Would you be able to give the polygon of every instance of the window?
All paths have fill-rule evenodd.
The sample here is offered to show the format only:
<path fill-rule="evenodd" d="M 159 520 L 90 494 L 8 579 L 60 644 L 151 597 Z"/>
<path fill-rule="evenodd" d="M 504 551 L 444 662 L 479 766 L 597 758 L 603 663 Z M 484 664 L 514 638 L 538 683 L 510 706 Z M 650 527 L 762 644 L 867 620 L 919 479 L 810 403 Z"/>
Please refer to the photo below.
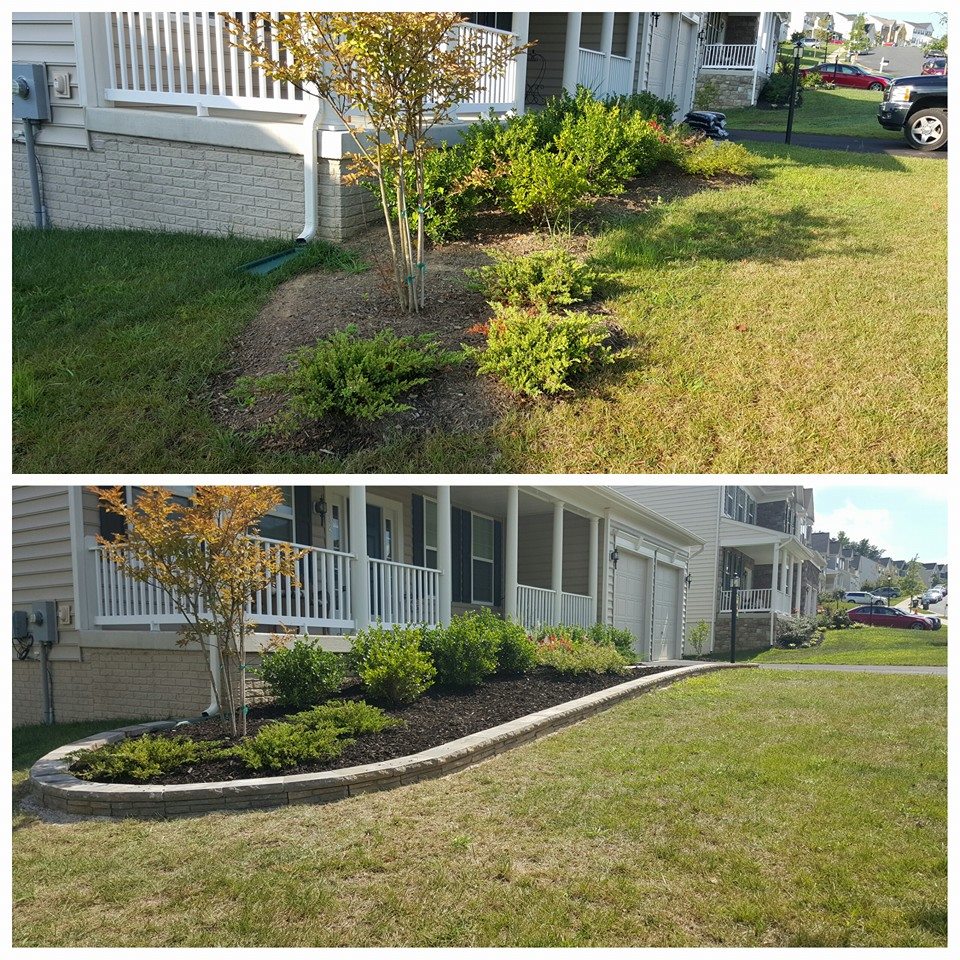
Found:
<path fill-rule="evenodd" d="M 737 487 L 726 486 L 724 489 L 724 514 L 731 518 L 735 517 L 736 491 Z"/>
<path fill-rule="evenodd" d="M 508 31 L 512 31 L 512 24 L 513 12 L 476 12 L 465 14 L 469 21 L 478 25 Z"/>
<path fill-rule="evenodd" d="M 746 588 L 744 555 L 735 550 L 724 547 L 721 552 L 722 581 L 721 590 L 729 590 L 734 576 L 740 577 L 741 588 Z"/>
<path fill-rule="evenodd" d="M 294 542 L 293 487 L 283 487 L 283 501 L 263 517 L 260 523 L 260 536 L 270 539 L 290 542 Z"/>
<path fill-rule="evenodd" d="M 494 601 L 494 520 L 473 513 L 472 518 L 472 602 L 492 605 Z"/>
<path fill-rule="evenodd" d="M 724 515 L 741 522 L 756 524 L 756 502 L 742 487 L 734 486 L 724 487 Z"/>
<path fill-rule="evenodd" d="M 438 509 L 436 501 L 424 497 L 424 566 L 436 570 L 438 566 Z"/>

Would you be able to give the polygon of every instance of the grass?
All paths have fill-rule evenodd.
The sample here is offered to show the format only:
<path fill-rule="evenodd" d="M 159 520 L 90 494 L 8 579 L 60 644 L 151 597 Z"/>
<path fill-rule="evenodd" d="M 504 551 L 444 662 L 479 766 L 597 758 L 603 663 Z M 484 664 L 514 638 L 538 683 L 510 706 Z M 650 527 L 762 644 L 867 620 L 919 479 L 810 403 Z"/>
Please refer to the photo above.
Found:
<path fill-rule="evenodd" d="M 804 103 L 795 113 L 793 130 L 797 133 L 838 135 L 902 141 L 902 135 L 898 132 L 886 130 L 877 122 L 877 108 L 882 99 L 882 93 L 848 88 L 836 88 L 832 90 L 804 90 Z M 747 107 L 725 110 L 727 125 L 732 130 L 786 131 L 787 109 L 774 110 Z"/>
<path fill-rule="evenodd" d="M 946 394 L 946 164 L 923 158 L 900 158 L 755 144 L 750 147 L 762 160 L 756 183 L 679 198 L 613 224 L 594 244 L 599 267 L 615 272 L 622 292 L 607 304 L 638 345 L 635 355 L 583 392 L 562 402 L 531 404 L 487 431 L 401 436 L 387 445 L 343 458 L 275 454 L 215 427 L 206 409 L 205 381 L 221 366 L 225 344 L 242 329 L 276 281 L 239 278 L 234 266 L 268 249 L 253 241 L 146 235 L 17 232 L 14 236 L 15 469 L 24 472 L 680 472 L 701 473 L 942 472 L 946 470 L 946 431 L 928 429 L 942 419 Z M 923 269 L 905 274 L 889 267 L 910 250 L 923 249 Z"/>
<path fill-rule="evenodd" d="M 820 646 L 798 649 L 770 649 L 764 651 L 753 659 L 758 662 L 848 664 L 947 666 L 947 627 L 945 623 L 939 631 L 922 631 L 895 629 L 883 627 L 864 627 L 860 629 L 830 630 L 826 632 L 824 641 Z"/>
<path fill-rule="evenodd" d="M 946 682 L 944 678 L 737 671 L 696 679 L 618 706 L 589 721 L 452 777 L 321 807 L 309 806 L 157 823 L 93 821 L 51 825 L 17 812 L 13 838 L 13 942 L 19 946 L 581 946 L 840 946 L 946 946 Z"/>

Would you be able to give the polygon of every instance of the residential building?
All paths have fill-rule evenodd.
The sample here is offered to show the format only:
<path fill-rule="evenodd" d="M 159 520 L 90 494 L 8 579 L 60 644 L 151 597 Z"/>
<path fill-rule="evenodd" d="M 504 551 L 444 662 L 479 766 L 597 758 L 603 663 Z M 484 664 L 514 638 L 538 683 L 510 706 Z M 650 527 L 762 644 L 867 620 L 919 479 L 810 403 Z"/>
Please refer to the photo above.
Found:
<path fill-rule="evenodd" d="M 326 648 L 346 652 L 353 632 L 370 624 L 438 624 L 470 609 L 487 609 L 531 627 L 556 624 L 612 624 L 633 634 L 640 659 L 663 660 L 681 656 L 689 563 L 704 541 L 675 522 L 608 488 L 560 486 L 329 486 L 287 487 L 283 502 L 262 521 L 259 541 L 267 552 L 276 541 L 295 542 L 307 551 L 295 579 L 278 577 L 274 586 L 251 599 L 247 614 L 255 629 L 248 646 L 253 655 L 283 626 L 318 636 Z M 123 529 L 117 516 L 99 508 L 96 491 L 77 487 L 22 486 L 13 491 L 13 607 L 30 613 L 43 601 L 52 602 L 58 632 L 51 656 L 57 720 L 197 715 L 209 702 L 208 673 L 202 653 L 176 644 L 183 619 L 172 602 L 153 586 L 131 580 L 112 559 L 121 547 L 107 543 Z M 39 722 L 42 700 L 37 650 L 26 660 L 13 659 L 14 723 Z M 192 487 L 171 487 L 173 496 L 188 497 Z M 134 502 L 139 488 L 129 487 L 126 496 Z"/>
<path fill-rule="evenodd" d="M 745 648 L 769 648 L 782 628 L 785 615 L 815 613 L 824 559 L 808 544 L 814 516 L 813 491 L 801 486 L 654 486 L 619 487 L 619 491 L 686 528 L 704 541 L 704 548 L 689 558 L 690 578 L 686 616 L 686 632 L 703 620 L 710 628 L 709 648 L 721 652 L 729 649 L 733 581 L 739 578 L 738 646 Z"/>
<path fill-rule="evenodd" d="M 379 219 L 379 205 L 363 187 L 345 183 L 349 154 L 357 149 L 352 137 L 320 101 L 288 84 L 273 83 L 232 47 L 220 13 L 84 12 L 68 13 L 13 13 L 13 63 L 42 63 L 46 74 L 51 112 L 36 136 L 47 217 L 52 225 L 64 227 L 120 227 L 344 240 Z M 457 123 L 437 131 L 438 139 L 455 139 L 466 124 L 480 116 L 540 108 L 551 95 L 585 85 L 601 97 L 647 90 L 676 102 L 681 117 L 692 104 L 703 14 L 692 12 L 524 12 L 468 14 L 474 20 L 456 30 L 482 39 L 506 31 L 535 46 L 500 73 L 486 75 L 472 96 L 456 108 Z M 21 123 L 13 123 L 13 219 L 18 224 L 34 223 Z"/>
<path fill-rule="evenodd" d="M 906 42 L 911 45 L 921 47 L 925 46 L 933 37 L 934 32 L 933 25 L 927 22 L 919 22 L 903 21 L 902 24 L 905 30 L 906 38 Z"/>
<path fill-rule="evenodd" d="M 770 11 L 759 13 L 709 13 L 704 18 L 704 43 L 697 79 L 698 94 L 704 97 L 710 92 L 708 107 L 720 109 L 754 105 L 766 81 L 775 69 L 781 34 L 787 15 Z"/>

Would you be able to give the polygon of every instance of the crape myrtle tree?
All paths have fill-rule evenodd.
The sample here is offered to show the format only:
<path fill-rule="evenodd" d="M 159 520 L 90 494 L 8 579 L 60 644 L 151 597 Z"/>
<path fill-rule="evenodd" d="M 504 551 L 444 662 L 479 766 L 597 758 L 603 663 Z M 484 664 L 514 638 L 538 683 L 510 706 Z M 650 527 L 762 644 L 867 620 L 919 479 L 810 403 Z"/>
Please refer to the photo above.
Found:
<path fill-rule="evenodd" d="M 424 169 L 425 156 L 434 146 L 430 135 L 434 128 L 452 120 L 456 105 L 483 88 L 484 77 L 500 73 L 524 49 L 508 34 L 455 30 L 467 20 L 457 12 L 330 12 L 256 13 L 247 21 L 224 13 L 233 46 L 252 55 L 255 66 L 276 81 L 288 82 L 324 101 L 356 141 L 358 152 L 351 157 L 352 167 L 348 183 L 372 178 L 377 185 L 394 264 L 394 281 L 400 306 L 410 312 L 419 312 L 426 304 L 425 217 L 428 213 Z"/>
<path fill-rule="evenodd" d="M 291 544 L 270 542 L 269 548 L 256 538 L 262 518 L 284 500 L 280 487 L 271 486 L 197 486 L 186 502 L 161 486 L 145 486 L 133 504 L 127 502 L 124 487 L 94 488 L 104 508 L 124 519 L 125 531 L 111 540 L 98 537 L 112 563 L 133 580 L 153 585 L 164 593 L 184 620 L 177 637 L 178 646 L 198 645 L 203 652 L 224 727 L 234 737 L 246 734 L 245 638 L 254 629 L 245 612 L 252 595 L 270 588 L 278 576 L 289 577 L 298 588 L 297 565 L 306 552 Z"/>

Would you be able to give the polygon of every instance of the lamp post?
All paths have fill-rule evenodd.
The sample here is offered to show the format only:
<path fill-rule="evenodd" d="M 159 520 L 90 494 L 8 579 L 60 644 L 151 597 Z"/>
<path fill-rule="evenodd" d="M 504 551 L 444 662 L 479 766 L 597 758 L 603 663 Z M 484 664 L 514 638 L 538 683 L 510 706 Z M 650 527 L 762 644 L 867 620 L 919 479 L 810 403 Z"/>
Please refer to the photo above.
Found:
<path fill-rule="evenodd" d="M 794 114 L 796 102 L 800 60 L 803 50 L 802 40 L 798 40 L 794 46 L 794 55 L 793 68 L 790 92 L 790 98 L 785 139 L 785 144 L 790 144 L 792 139 L 792 134 Z"/>
<path fill-rule="evenodd" d="M 730 663 L 736 663 L 736 643 L 737 623 L 738 601 L 738 595 L 740 584 L 740 576 L 734 575 L 731 579 L 731 640 Z"/>

